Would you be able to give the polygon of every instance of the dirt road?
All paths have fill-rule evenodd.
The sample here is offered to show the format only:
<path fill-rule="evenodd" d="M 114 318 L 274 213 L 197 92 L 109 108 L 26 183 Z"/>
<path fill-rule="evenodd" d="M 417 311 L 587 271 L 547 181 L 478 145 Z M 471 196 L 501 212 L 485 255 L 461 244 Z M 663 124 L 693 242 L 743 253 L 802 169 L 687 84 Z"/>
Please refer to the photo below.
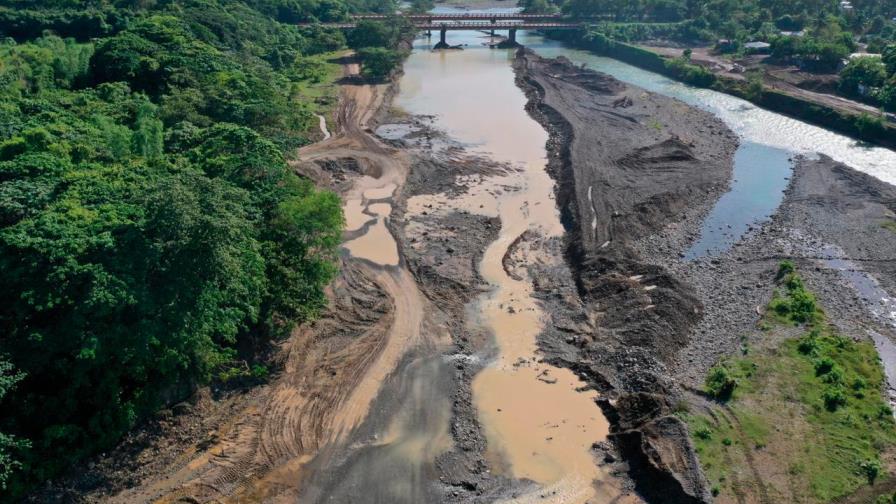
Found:
<path fill-rule="evenodd" d="M 185 499 L 191 502 L 266 501 L 295 501 L 299 496 L 304 467 L 324 448 L 338 444 L 364 421 L 386 377 L 392 373 L 409 348 L 422 342 L 421 326 L 427 313 L 432 313 L 407 269 L 400 265 L 395 242 L 385 225 L 394 193 L 403 185 L 409 169 L 408 157 L 374 138 L 367 129 L 375 114 L 388 102 L 391 85 L 344 84 L 332 134 L 300 151 L 296 169 L 339 192 L 346 202 L 345 212 L 350 218 L 366 220 L 361 228 L 348 231 L 340 275 L 329 289 L 330 307 L 319 321 L 296 329 L 279 351 L 283 372 L 243 401 L 242 411 L 224 420 L 207 434 L 207 442 L 187 448 L 181 455 L 157 463 L 149 478 L 111 498 L 109 502 L 172 502 Z M 431 346 L 444 342 L 443 335 L 431 330 L 425 336 Z M 370 233 L 373 241 L 355 249 L 351 245 Z M 357 64 L 346 65 L 346 75 L 358 74 Z M 387 250 L 386 258 L 374 254 Z"/>

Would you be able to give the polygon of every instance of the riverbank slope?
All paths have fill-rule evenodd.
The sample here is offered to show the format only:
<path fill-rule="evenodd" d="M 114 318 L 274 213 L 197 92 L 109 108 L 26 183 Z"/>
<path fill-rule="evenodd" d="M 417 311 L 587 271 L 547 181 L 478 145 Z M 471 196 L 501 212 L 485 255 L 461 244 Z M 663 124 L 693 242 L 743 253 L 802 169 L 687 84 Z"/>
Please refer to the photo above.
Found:
<path fill-rule="evenodd" d="M 614 427 L 614 438 L 634 476 L 640 492 L 649 498 L 664 498 L 666 502 L 697 502 L 709 499 L 709 489 L 698 466 L 685 426 L 672 414 L 671 389 L 675 386 L 666 368 L 689 342 L 691 331 L 704 309 L 690 287 L 658 265 L 645 263 L 631 245 L 638 239 L 655 233 L 690 214 L 704 214 L 728 186 L 737 139 L 719 119 L 676 100 L 627 85 L 607 75 L 574 66 L 563 58 L 548 60 L 521 49 L 515 63 L 519 83 L 530 98 L 529 111 L 551 133 L 549 169 L 558 182 L 557 199 L 567 230 L 567 254 L 584 307 L 584 317 L 592 323 L 576 331 L 575 336 L 561 342 L 544 339 L 542 345 L 556 362 L 573 367 L 611 400 L 602 402 Z"/>
<path fill-rule="evenodd" d="M 718 66 L 706 66 L 671 57 L 668 51 L 659 51 L 653 48 L 633 45 L 599 36 L 587 38 L 580 33 L 562 33 L 551 34 L 556 38 L 574 46 L 636 66 L 699 87 L 708 88 L 744 99 L 766 109 L 837 132 L 855 139 L 877 144 L 889 148 L 896 148 L 896 124 L 883 117 L 876 109 L 835 96 L 812 92 L 770 81 L 758 88 L 741 74 L 732 74 L 724 71 Z"/>
<path fill-rule="evenodd" d="M 791 259 L 825 314 L 824 332 L 853 340 L 865 353 L 873 343 L 884 356 L 894 339 L 891 311 L 893 229 L 894 187 L 824 157 L 798 159 L 785 199 L 773 217 L 750 231 L 726 252 L 685 261 L 684 253 L 698 235 L 705 213 L 727 185 L 729 156 L 737 142 L 725 128 L 675 102 L 646 103 L 652 96 L 601 74 L 577 68 L 564 59 L 546 60 L 522 50 L 515 61 L 520 84 L 529 94 L 531 111 L 550 132 L 551 173 L 559 180 L 558 199 L 568 231 L 567 254 L 585 310 L 565 313 L 564 331 L 547 332 L 540 343 L 554 361 L 576 370 L 604 393 L 604 405 L 615 431 L 613 438 L 641 494 L 655 502 L 705 502 L 713 499 L 723 502 L 823 502 L 832 495 L 854 503 L 874 492 L 861 477 L 863 461 L 881 459 L 888 482 L 893 450 L 879 430 L 893 429 L 886 417 L 854 427 L 855 442 L 838 438 L 836 415 L 856 416 L 868 403 L 885 403 L 884 391 L 876 389 L 850 400 L 827 420 L 817 412 L 824 382 L 808 380 L 806 395 L 787 396 L 794 384 L 780 355 L 811 327 L 769 323 L 767 307 L 780 288 L 779 263 Z M 765 402 L 750 395 L 749 387 L 728 404 L 708 396 L 703 383 L 712 366 L 733 362 L 756 365 L 761 377 L 773 376 Z M 762 432 L 782 433 L 773 426 L 791 421 L 818 435 L 817 456 L 805 460 L 796 446 L 788 451 L 786 434 L 756 438 L 757 424 L 766 426 Z M 882 383 L 883 370 L 872 360 L 858 368 L 873 378 L 862 383 Z M 689 133 L 719 138 L 708 146 L 697 140 L 681 142 L 677 135 Z M 662 122 L 664 106 L 676 111 L 674 126 Z M 694 428 L 707 428 L 709 438 L 689 438 Z M 742 403 L 757 410 L 756 416 L 739 415 Z M 746 385 L 755 380 L 748 374 L 739 378 Z"/>

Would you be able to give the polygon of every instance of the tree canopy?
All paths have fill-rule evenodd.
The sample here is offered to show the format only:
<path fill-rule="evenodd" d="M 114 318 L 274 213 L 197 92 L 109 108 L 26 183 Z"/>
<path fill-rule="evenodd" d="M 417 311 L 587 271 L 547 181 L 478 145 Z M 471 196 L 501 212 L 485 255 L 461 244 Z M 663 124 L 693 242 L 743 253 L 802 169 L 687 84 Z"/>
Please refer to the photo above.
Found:
<path fill-rule="evenodd" d="M 114 445 L 122 434 L 164 403 L 183 398 L 198 383 L 231 377 L 258 353 L 252 350 L 316 315 L 325 305 L 324 288 L 334 274 L 343 221 L 338 197 L 297 176 L 286 163 L 317 123 L 309 105 L 294 88 L 321 79 L 318 54 L 346 47 L 343 33 L 318 26 L 298 27 L 296 21 L 339 21 L 355 10 L 394 11 L 395 3 L 370 0 L 182 0 L 154 3 L 16 0 L 0 0 L 0 149 L 0 357 L 0 484 L 8 496 L 20 496 L 36 483 L 58 475 L 79 459 Z M 373 45 L 395 43 L 392 38 L 366 42 Z"/>

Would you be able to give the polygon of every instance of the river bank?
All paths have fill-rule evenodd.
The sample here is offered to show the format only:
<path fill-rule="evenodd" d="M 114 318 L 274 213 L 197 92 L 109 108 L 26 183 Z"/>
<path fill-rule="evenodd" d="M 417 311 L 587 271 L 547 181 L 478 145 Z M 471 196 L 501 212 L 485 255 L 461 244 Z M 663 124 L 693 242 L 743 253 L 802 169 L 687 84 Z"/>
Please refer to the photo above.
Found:
<path fill-rule="evenodd" d="M 857 105 L 841 103 L 834 98 L 827 98 L 816 93 L 799 92 L 765 84 L 760 90 L 752 87 L 749 81 L 741 76 L 734 76 L 699 65 L 691 65 L 697 72 L 683 71 L 681 66 L 671 64 L 673 59 L 651 49 L 604 38 L 586 39 L 580 35 L 557 34 L 558 39 L 575 46 L 606 56 L 697 86 L 717 90 L 751 102 L 762 107 L 851 137 L 857 140 L 869 142 L 889 148 L 896 148 L 896 125 L 878 114 L 856 112 Z"/>
<path fill-rule="evenodd" d="M 863 281 L 891 291 L 896 199 L 892 186 L 823 157 L 797 159 L 780 207 L 721 252 L 686 257 L 717 202 L 731 188 L 738 138 L 716 114 L 564 61 L 484 48 L 482 34 L 475 34 L 465 51 L 439 52 L 420 42 L 400 81 L 377 85 L 345 83 L 329 137 L 302 150 L 295 169 L 343 196 L 346 221 L 341 273 L 330 289 L 330 307 L 320 320 L 295 332 L 276 354 L 282 368 L 266 385 L 213 399 L 210 390 L 166 413 L 54 496 L 105 502 L 196 501 L 484 502 L 709 502 L 719 481 L 706 478 L 682 411 L 713 411 L 701 387 L 708 368 L 746 348 L 770 348 L 788 335 L 756 328 L 774 289 L 778 262 L 792 258 L 840 331 L 860 341 L 871 340 L 867 329 L 896 342 L 887 308 Z M 723 483 L 718 501 L 767 495 L 775 485 L 762 483 L 783 468 L 770 450 L 753 454 L 772 475 L 757 470 L 737 479 L 737 494 Z"/>
<path fill-rule="evenodd" d="M 548 61 L 522 51 L 516 63 L 522 87 L 528 92 L 532 112 L 551 133 L 551 172 L 559 181 L 558 194 L 568 230 L 567 256 L 577 280 L 578 291 L 593 316 L 591 326 L 566 322 L 569 333 L 542 338 L 542 347 L 556 361 L 578 371 L 611 400 L 602 402 L 613 425 L 615 447 L 621 452 L 640 493 L 657 502 L 707 502 L 724 487 L 721 502 L 772 495 L 784 500 L 812 493 L 799 483 L 776 478 L 794 460 L 772 450 L 755 454 L 757 468 L 730 486 L 705 479 L 685 425 L 680 420 L 687 409 L 705 407 L 702 383 L 710 367 L 749 348 L 770 348 L 794 334 L 757 329 L 774 290 L 779 261 L 792 258 L 838 330 L 857 341 L 872 342 L 872 335 L 884 335 L 884 341 L 893 341 L 892 319 L 880 316 L 888 302 L 858 290 L 864 280 L 892 289 L 892 208 L 896 203 L 893 186 L 823 157 L 798 159 L 782 204 L 771 219 L 754 227 L 727 252 L 685 261 L 685 253 L 699 236 L 707 205 L 716 199 L 726 182 L 727 171 L 719 170 L 720 186 L 707 185 L 702 194 L 683 192 L 676 183 L 693 187 L 706 170 L 682 151 L 653 157 L 657 163 L 635 170 L 626 147 L 632 136 L 642 141 L 646 135 L 608 131 L 583 119 L 602 115 L 618 127 L 617 109 L 641 105 L 622 84 L 559 60 Z M 638 180 L 658 177 L 665 192 L 661 198 L 651 193 L 651 183 Z M 615 175 L 629 167 L 624 190 Z M 654 136 L 655 145 L 668 144 L 673 137 Z M 643 116 L 632 128 L 643 128 L 653 114 Z M 630 203 L 629 199 L 649 201 L 649 208 Z M 671 169 L 677 160 L 684 161 L 681 170 Z M 725 129 L 712 124 L 725 139 Z M 557 297 L 547 288 L 545 298 Z M 674 201 L 688 201 L 677 208 Z"/>
<path fill-rule="evenodd" d="M 567 223 L 567 254 L 591 327 L 575 333 L 570 344 L 550 342 L 553 359 L 572 366 L 615 402 L 601 402 L 614 424 L 614 438 L 642 493 L 652 499 L 666 498 L 668 503 L 706 500 L 710 494 L 684 426 L 673 414 L 669 393 L 674 384 L 665 368 L 689 340 L 693 323 L 704 309 L 686 283 L 668 273 L 662 265 L 651 265 L 640 259 L 630 244 L 645 236 L 654 234 L 689 211 L 701 217 L 728 186 L 737 139 L 716 117 L 668 98 L 625 84 L 609 76 L 574 66 L 566 59 L 545 60 L 531 52 L 520 51 L 515 64 L 519 82 L 530 98 L 530 110 L 551 134 L 550 171 L 559 180 L 557 198 Z M 659 460 L 649 460 L 648 452 L 660 454 Z"/>

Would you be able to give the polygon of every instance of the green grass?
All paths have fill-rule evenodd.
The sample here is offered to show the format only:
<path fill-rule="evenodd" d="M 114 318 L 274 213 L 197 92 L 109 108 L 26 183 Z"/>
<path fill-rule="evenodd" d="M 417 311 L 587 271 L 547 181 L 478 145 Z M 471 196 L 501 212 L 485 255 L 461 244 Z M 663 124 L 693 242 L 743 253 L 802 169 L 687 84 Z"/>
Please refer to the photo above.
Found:
<path fill-rule="evenodd" d="M 699 457 L 710 481 L 723 494 L 732 493 L 731 474 L 745 475 L 758 469 L 748 467 L 747 457 L 765 457 L 757 472 L 768 470 L 767 464 L 775 464 L 779 473 L 789 474 L 784 488 L 774 488 L 776 482 L 763 477 L 772 494 L 777 493 L 789 500 L 795 495 L 808 502 L 827 502 L 850 493 L 868 483 L 879 464 L 881 453 L 896 444 L 896 434 L 892 413 L 883 395 L 884 375 L 874 346 L 867 342 L 856 342 L 837 333 L 825 320 L 820 308 L 815 305 L 810 322 L 802 326 L 803 333 L 800 337 L 787 339 L 777 348 L 754 351 L 747 357 L 728 360 L 720 364 L 737 384 L 724 406 L 713 406 L 713 414 L 685 413 L 679 414 L 688 422 Z M 790 312 L 782 313 L 771 309 L 766 320 L 771 332 L 784 330 L 796 323 Z M 793 271 L 782 276 L 784 287 L 777 298 L 779 303 L 792 302 L 789 295 L 804 288 Z M 749 486 L 741 483 L 741 492 L 750 492 Z M 830 397 L 844 400 L 841 405 Z"/>
<path fill-rule="evenodd" d="M 325 53 L 307 58 L 317 67 L 314 73 L 316 78 L 300 80 L 293 85 L 292 94 L 296 102 L 310 103 L 312 112 L 322 115 L 328 120 L 328 126 L 332 131 L 331 116 L 338 102 L 339 87 L 338 82 L 343 76 L 343 68 L 341 64 L 337 63 L 338 59 L 350 55 L 349 51 L 344 50 Z"/>
<path fill-rule="evenodd" d="M 888 220 L 881 223 L 881 227 L 893 232 L 896 233 L 896 221 L 892 220 Z"/>

